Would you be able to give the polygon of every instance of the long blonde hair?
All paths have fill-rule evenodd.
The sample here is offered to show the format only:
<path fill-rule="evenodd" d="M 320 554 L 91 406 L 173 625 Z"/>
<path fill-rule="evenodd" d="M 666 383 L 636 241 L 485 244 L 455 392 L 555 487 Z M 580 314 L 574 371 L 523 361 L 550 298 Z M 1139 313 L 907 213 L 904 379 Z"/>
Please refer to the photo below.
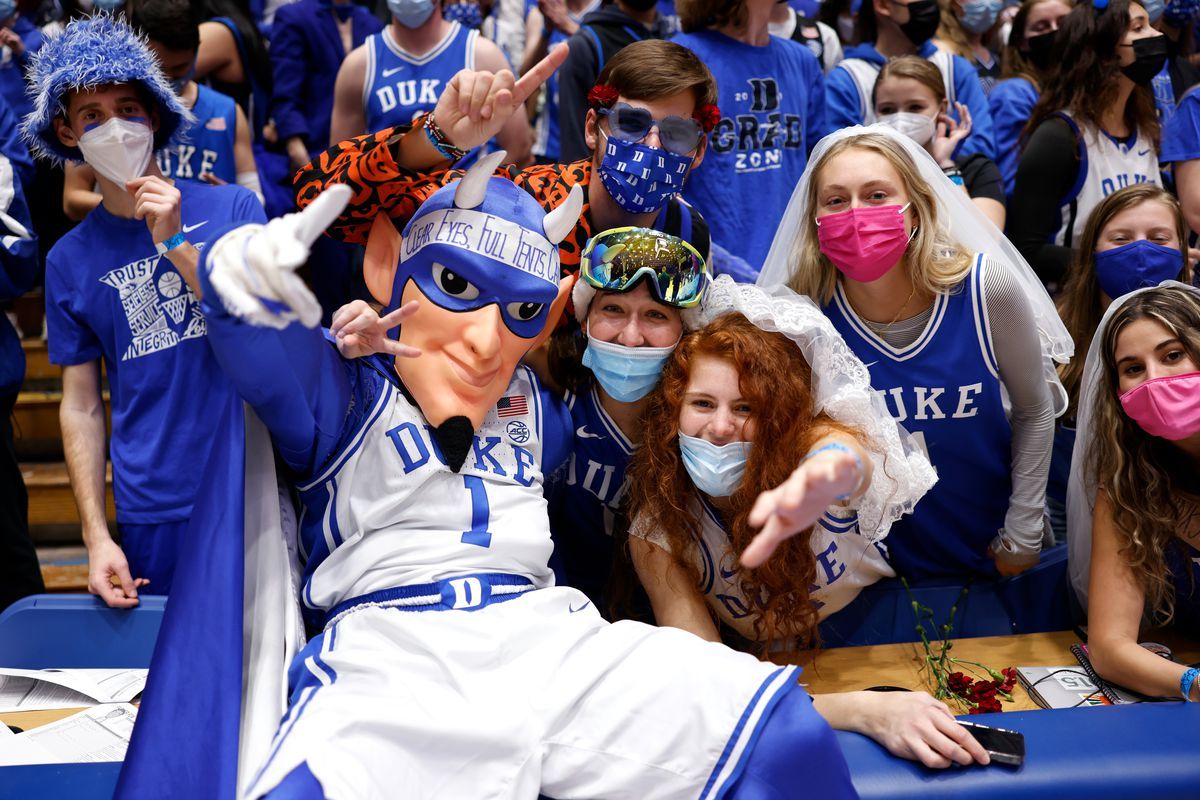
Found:
<path fill-rule="evenodd" d="M 1200 299 L 1191 291 L 1174 287 L 1158 287 L 1134 296 L 1112 316 L 1104 333 L 1102 347 L 1105 378 L 1093 382 L 1095 415 L 1090 428 L 1095 432 L 1086 450 L 1087 466 L 1097 477 L 1097 486 L 1109 496 L 1121 554 L 1144 592 L 1146 606 L 1156 622 L 1164 624 L 1172 619 L 1175 600 L 1165 554 L 1168 547 L 1178 546 L 1176 533 L 1200 503 L 1200 483 L 1194 466 L 1177 446 L 1164 439 L 1150 435 L 1126 415 L 1119 401 L 1119 372 L 1115 361 L 1118 336 L 1132 322 L 1146 318 L 1156 321 L 1178 338 L 1189 357 L 1200 365 Z"/>
<path fill-rule="evenodd" d="M 901 144 L 885 134 L 864 133 L 848 137 L 832 145 L 813 166 L 806 199 L 809 213 L 802 223 L 802 233 L 791 249 L 788 285 L 799 294 L 807 295 L 823 306 L 832 300 L 838 277 L 838 270 L 820 250 L 815 219 L 821 171 L 832 158 L 850 149 L 868 150 L 880 154 L 890 162 L 900 175 L 910 201 L 917 230 L 906 251 L 907 265 L 915 287 L 931 294 L 947 292 L 956 287 L 970 272 L 971 256 L 938 222 L 936 197 Z"/>

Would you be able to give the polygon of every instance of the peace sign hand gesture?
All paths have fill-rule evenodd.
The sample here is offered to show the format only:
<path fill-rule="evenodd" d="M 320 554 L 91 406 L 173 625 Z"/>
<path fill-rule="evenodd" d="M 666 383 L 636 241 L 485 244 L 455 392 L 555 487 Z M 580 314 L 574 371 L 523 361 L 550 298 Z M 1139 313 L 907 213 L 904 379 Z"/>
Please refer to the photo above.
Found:
<path fill-rule="evenodd" d="M 562 43 L 551 50 L 548 55 L 517 80 L 509 69 L 494 73 L 486 71 L 461 70 L 450 81 L 440 96 L 433 114 L 434 120 L 446 135 L 451 144 L 463 150 L 469 150 L 485 143 L 501 130 L 514 113 L 522 113 L 525 100 L 545 82 L 565 60 L 568 54 L 568 44 Z"/>
<path fill-rule="evenodd" d="M 353 195 L 351 189 L 343 185 L 334 185 L 325 191 L 302 211 L 271 220 L 267 225 L 252 224 L 239 227 L 222 236 L 212 247 L 207 259 L 210 283 L 229 313 L 254 325 L 282 329 L 297 319 L 308 328 L 317 327 L 321 317 L 321 306 L 295 271 L 307 261 L 312 244 L 339 215 Z"/>

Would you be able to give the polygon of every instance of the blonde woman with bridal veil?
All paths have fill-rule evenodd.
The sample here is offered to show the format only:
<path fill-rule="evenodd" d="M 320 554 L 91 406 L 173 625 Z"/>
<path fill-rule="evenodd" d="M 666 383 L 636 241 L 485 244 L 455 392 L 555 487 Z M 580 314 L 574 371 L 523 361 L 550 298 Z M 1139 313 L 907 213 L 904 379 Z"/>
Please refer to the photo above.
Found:
<path fill-rule="evenodd" d="M 841 129 L 820 141 L 790 202 L 757 283 L 765 287 L 785 285 L 816 300 L 852 350 L 870 368 L 872 387 L 883 395 L 892 414 L 924 446 L 940 478 L 910 516 L 895 523 L 888 538 L 891 562 L 898 574 L 912 580 L 936 577 L 970 578 L 1017 574 L 1037 563 L 1045 534 L 1044 499 L 1055 417 L 1066 403 L 1054 366 L 1070 358 L 1073 343 L 1040 282 L 1016 250 L 920 146 L 902 134 L 881 125 Z"/>

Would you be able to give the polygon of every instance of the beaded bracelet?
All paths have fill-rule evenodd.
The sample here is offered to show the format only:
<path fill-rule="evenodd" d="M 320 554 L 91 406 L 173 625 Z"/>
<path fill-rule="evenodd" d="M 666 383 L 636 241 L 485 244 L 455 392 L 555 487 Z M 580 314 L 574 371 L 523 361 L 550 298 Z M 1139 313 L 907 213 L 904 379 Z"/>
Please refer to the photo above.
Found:
<path fill-rule="evenodd" d="M 861 489 L 865 476 L 865 472 L 862 461 L 858 454 L 851 448 L 843 444 L 836 442 L 831 442 L 821 447 L 809 452 L 803 457 L 802 461 L 806 461 L 810 458 L 820 453 L 827 451 L 837 451 L 846 453 L 850 455 L 854 458 L 859 474 L 859 481 L 854 490 L 847 494 L 836 496 L 835 499 L 839 501 L 847 500 Z"/>
<path fill-rule="evenodd" d="M 1193 685 L 1196 681 L 1199 674 L 1200 676 L 1200 668 L 1192 667 L 1185 671 L 1181 677 L 1180 686 L 1182 696 L 1185 702 L 1190 700 L 1190 695 Z"/>
<path fill-rule="evenodd" d="M 453 161 L 459 160 L 466 155 L 466 151 L 452 144 L 445 133 L 436 122 L 432 112 L 426 112 L 420 120 L 425 133 L 432 146 L 443 156 L 447 159 Z"/>

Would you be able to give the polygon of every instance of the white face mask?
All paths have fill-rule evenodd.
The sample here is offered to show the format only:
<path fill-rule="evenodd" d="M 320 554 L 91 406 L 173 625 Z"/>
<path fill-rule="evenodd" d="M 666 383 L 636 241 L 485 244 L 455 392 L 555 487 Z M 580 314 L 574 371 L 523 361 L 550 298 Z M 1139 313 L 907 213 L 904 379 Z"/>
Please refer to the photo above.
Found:
<path fill-rule="evenodd" d="M 877 121 L 905 135 L 923 147 L 927 145 L 935 133 L 936 116 L 930 117 L 923 114 L 904 112 L 899 112 L 878 117 Z"/>
<path fill-rule="evenodd" d="M 100 174 L 123 188 L 127 182 L 144 174 L 152 157 L 154 133 L 146 123 L 115 117 L 86 132 L 79 138 L 78 146 L 86 162 Z"/>

